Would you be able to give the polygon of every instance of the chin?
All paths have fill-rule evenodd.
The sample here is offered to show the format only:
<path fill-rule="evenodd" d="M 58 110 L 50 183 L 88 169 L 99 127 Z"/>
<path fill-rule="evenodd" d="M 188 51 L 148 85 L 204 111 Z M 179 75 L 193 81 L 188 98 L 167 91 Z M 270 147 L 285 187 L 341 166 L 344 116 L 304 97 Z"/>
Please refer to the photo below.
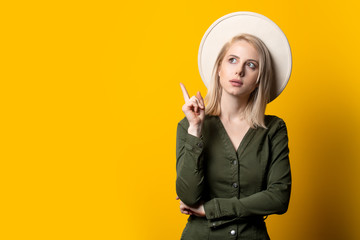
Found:
<path fill-rule="evenodd" d="M 249 97 L 250 94 L 248 92 L 244 92 L 243 89 L 239 88 L 235 89 L 226 89 L 225 91 L 227 94 L 232 96 L 235 97 L 243 98 L 244 97 Z"/>
<path fill-rule="evenodd" d="M 238 87 L 234 88 L 236 87 L 232 87 L 230 88 L 229 88 L 225 90 L 228 94 L 233 95 L 238 95 L 243 93 L 241 92 L 243 92 L 241 88 Z"/>

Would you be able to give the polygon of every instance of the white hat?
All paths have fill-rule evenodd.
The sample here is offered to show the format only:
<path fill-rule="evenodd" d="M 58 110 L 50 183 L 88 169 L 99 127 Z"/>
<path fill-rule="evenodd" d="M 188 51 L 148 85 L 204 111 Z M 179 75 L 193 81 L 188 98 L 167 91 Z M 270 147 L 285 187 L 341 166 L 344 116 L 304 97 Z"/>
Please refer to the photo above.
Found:
<path fill-rule="evenodd" d="M 210 86 L 210 81 L 217 56 L 225 43 L 229 41 L 233 37 L 240 34 L 245 33 L 251 34 L 261 39 L 270 51 L 271 56 L 275 73 L 274 84 L 271 88 L 274 89 L 271 94 L 270 101 L 274 100 L 284 89 L 290 77 L 292 66 L 292 57 L 289 43 L 285 35 L 279 27 L 271 20 L 263 15 L 251 12 L 234 12 L 224 16 L 215 21 L 208 29 L 201 40 L 198 56 L 198 64 L 201 77 L 206 87 Z"/>

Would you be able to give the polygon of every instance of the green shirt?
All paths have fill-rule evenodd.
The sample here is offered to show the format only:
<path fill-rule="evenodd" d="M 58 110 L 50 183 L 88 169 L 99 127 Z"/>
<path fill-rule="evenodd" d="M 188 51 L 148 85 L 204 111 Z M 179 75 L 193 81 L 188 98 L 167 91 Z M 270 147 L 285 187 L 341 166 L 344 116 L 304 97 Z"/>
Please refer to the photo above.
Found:
<path fill-rule="evenodd" d="M 190 206 L 195 206 L 203 202 L 206 217 L 189 216 L 188 220 L 181 239 L 192 239 L 196 240 L 209 239 L 269 239 L 264 220 L 264 216 L 272 214 L 284 214 L 287 210 L 290 198 L 291 182 L 287 129 L 283 120 L 275 116 L 265 115 L 265 122 L 266 128 L 249 128 L 236 152 L 219 116 L 206 115 L 204 120 L 201 139 L 186 132 L 189 126 L 186 116 L 179 122 L 177 128 L 176 151 L 176 168 L 177 172 L 176 187 L 177 194 L 184 203 Z"/>

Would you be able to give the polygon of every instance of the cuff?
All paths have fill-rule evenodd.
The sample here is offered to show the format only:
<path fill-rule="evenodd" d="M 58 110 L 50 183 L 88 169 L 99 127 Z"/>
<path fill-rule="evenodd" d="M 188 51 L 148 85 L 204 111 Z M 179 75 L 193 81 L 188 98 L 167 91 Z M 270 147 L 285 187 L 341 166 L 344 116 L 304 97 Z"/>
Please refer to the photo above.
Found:
<path fill-rule="evenodd" d="M 203 141 L 203 137 L 197 137 L 188 133 L 187 132 L 186 139 L 185 148 L 190 151 L 195 152 L 193 153 L 200 154 L 202 152 L 204 145 Z"/>
<path fill-rule="evenodd" d="M 209 201 L 204 203 L 204 208 L 206 217 L 208 221 L 208 226 L 212 228 L 220 227 L 221 226 L 235 221 L 239 219 L 241 219 L 225 209 L 220 210 L 220 202 L 218 199 L 214 198 L 213 199 Z M 227 205 L 231 205 L 229 204 L 224 204 Z"/>
<path fill-rule="evenodd" d="M 210 220 L 217 218 L 218 218 L 219 214 L 218 204 L 215 202 L 217 202 L 216 199 L 213 199 L 209 201 L 204 203 L 204 207 L 205 213 L 207 219 Z"/>
<path fill-rule="evenodd" d="M 220 214 L 219 205 L 216 199 L 213 199 L 205 203 L 204 204 L 204 208 L 206 217 L 208 221 L 208 227 L 212 228 L 216 228 L 222 226 L 222 225 L 230 223 L 236 220 L 236 218 L 230 218 L 224 219 L 220 217 Z"/>

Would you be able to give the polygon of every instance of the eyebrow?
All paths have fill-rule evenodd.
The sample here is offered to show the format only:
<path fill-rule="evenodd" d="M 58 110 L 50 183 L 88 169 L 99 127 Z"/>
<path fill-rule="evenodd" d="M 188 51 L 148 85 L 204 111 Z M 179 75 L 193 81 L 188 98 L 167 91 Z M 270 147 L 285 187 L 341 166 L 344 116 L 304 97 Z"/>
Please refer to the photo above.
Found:
<path fill-rule="evenodd" d="M 241 58 L 235 55 L 231 54 L 228 56 L 231 56 L 239 59 Z M 249 61 L 253 61 L 257 63 L 258 63 L 258 61 L 253 59 L 248 59 L 248 61 L 251 60 Z"/>

